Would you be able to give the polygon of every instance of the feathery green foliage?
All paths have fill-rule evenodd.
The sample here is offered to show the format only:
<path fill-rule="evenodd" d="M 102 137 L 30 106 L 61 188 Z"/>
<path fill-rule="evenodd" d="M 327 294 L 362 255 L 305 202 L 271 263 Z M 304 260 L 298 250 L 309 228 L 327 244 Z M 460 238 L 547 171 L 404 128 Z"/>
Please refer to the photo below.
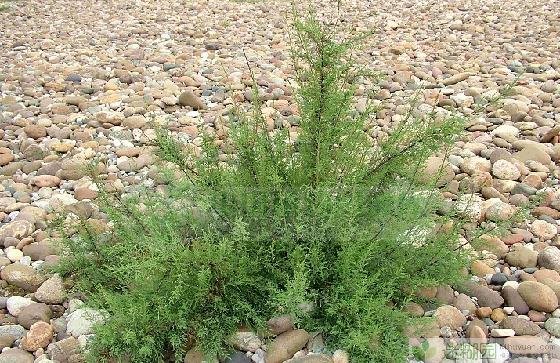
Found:
<path fill-rule="evenodd" d="M 292 314 L 297 325 L 311 331 L 323 331 L 328 347 L 348 349 L 352 362 L 402 362 L 408 354 L 407 341 L 402 332 L 411 319 L 401 308 L 418 288 L 456 282 L 469 259 L 460 239 L 462 218 L 452 211 L 442 214 L 442 202 L 436 187 L 440 174 L 427 182 L 421 172 L 428 157 L 452 142 L 462 129 L 461 118 L 414 108 L 384 141 L 369 137 L 366 126 L 376 110 L 371 104 L 361 113 L 354 110 L 354 92 L 359 76 L 350 56 L 353 42 L 336 41 L 336 34 L 315 19 L 296 18 L 293 56 L 299 87 L 297 94 L 300 122 L 296 141 L 285 129 L 268 132 L 257 96 L 252 115 L 234 110 L 227 119 L 228 137 L 221 148 L 210 134 L 205 136 L 201 154 L 197 157 L 165 130 L 157 129 L 160 158 L 176 167 L 165 175 L 167 182 L 164 193 L 147 192 L 122 199 L 103 193 L 105 210 L 113 226 L 110 232 L 96 234 L 83 222 L 80 234 L 68 239 L 69 254 L 60 270 L 71 276 L 92 305 L 103 309 L 110 314 L 105 324 L 98 326 L 90 348 L 90 361 L 162 362 L 172 353 L 179 360 L 188 348 L 196 344 L 210 356 L 227 352 L 229 336 L 243 325 L 264 333 L 267 319 L 280 314 Z"/>

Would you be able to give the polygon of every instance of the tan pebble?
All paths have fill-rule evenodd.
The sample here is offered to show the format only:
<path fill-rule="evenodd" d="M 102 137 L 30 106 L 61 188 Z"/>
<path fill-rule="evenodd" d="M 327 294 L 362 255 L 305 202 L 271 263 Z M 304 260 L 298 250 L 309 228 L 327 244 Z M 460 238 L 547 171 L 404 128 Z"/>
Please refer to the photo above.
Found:
<path fill-rule="evenodd" d="M 57 176 L 49 175 L 39 175 L 41 176 L 36 176 L 31 179 L 31 184 L 35 185 L 39 187 L 54 187 L 59 185 L 61 181 Z"/>
<path fill-rule="evenodd" d="M 490 318 L 495 322 L 500 322 L 504 319 L 505 319 L 507 315 L 504 311 L 504 310 L 500 308 L 497 308 L 493 310 L 491 315 Z"/>
<path fill-rule="evenodd" d="M 488 307 L 481 307 L 476 309 L 476 314 L 480 319 L 489 317 L 492 313 L 492 308 Z"/>

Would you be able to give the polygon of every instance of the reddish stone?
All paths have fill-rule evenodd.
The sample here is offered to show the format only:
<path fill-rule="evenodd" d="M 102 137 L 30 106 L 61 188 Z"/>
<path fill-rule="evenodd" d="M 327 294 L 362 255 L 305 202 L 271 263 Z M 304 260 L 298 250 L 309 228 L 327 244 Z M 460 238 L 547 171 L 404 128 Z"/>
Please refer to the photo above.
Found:
<path fill-rule="evenodd" d="M 514 233 L 503 237 L 500 239 L 507 245 L 511 245 L 522 242 L 524 238 L 522 234 L 518 233 Z"/>

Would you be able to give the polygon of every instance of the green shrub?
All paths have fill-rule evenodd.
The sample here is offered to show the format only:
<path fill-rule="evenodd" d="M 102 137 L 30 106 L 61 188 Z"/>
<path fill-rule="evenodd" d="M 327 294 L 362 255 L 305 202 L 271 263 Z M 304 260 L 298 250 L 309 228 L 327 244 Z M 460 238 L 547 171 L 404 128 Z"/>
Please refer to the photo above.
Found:
<path fill-rule="evenodd" d="M 59 269 L 67 276 L 71 276 L 91 304 L 110 313 L 106 322 L 98 327 L 89 349 L 91 362 L 159 362 L 174 354 L 178 360 L 195 344 L 210 355 L 227 353 L 227 338 L 242 325 L 263 333 L 267 319 L 280 314 L 291 314 L 300 328 L 323 332 L 328 348 L 349 350 L 352 362 L 400 362 L 408 355 L 407 341 L 402 332 L 411 319 L 401 308 L 418 288 L 456 282 L 469 259 L 461 237 L 463 223 L 457 214 L 444 208 L 437 187 L 440 172 L 427 182 L 422 172 L 426 159 L 452 142 L 462 129 L 461 118 L 420 111 L 415 106 L 386 139 L 370 138 L 367 127 L 376 109 L 371 104 L 362 112 L 355 111 L 353 98 L 358 80 L 367 75 L 356 70 L 350 56 L 353 42 L 336 41 L 335 34 L 313 19 L 295 20 L 294 61 L 297 73 L 300 128 L 296 141 L 290 138 L 287 128 L 268 133 L 257 96 L 252 115 L 235 110 L 226 119 L 228 139 L 219 147 L 212 135 L 206 135 L 198 158 L 164 129 L 158 129 L 157 138 L 161 160 L 176 167 L 162 173 L 167 183 L 164 192 L 142 192 L 122 199 L 104 192 L 102 205 L 112 223 L 112 231 L 99 234 L 84 222 L 79 234 L 67 239 L 69 254 Z"/>
<path fill-rule="evenodd" d="M 12 6 L 17 0 L 3 0 L 5 1 L 0 1 L 0 12 L 6 12 L 10 10 Z"/>

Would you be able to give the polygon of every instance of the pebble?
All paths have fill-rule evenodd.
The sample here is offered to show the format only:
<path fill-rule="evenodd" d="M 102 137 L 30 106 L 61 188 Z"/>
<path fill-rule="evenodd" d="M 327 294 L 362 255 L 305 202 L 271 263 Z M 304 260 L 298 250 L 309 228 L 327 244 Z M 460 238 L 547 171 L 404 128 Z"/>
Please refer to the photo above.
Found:
<path fill-rule="evenodd" d="M 493 274 L 491 278 L 490 283 L 496 285 L 502 285 L 508 281 L 508 276 L 502 273 L 496 273 L 498 274 Z"/>
<path fill-rule="evenodd" d="M 546 321 L 544 326 L 545 328 L 548 332 L 556 337 L 560 337 L 560 318 L 559 318 L 553 317 L 555 318 L 550 318 Z"/>
<path fill-rule="evenodd" d="M 560 271 L 560 249 L 553 246 L 549 246 L 544 249 L 539 253 L 538 258 L 538 262 L 540 266 L 550 270 Z"/>
<path fill-rule="evenodd" d="M 7 299 L 6 305 L 8 312 L 12 315 L 16 317 L 18 317 L 21 311 L 26 307 L 34 303 L 33 302 L 30 298 L 28 298 L 17 296 L 12 296 Z"/>
<path fill-rule="evenodd" d="M 349 358 L 348 353 L 342 350 L 336 350 L 333 354 L 333 363 L 349 363 Z"/>
<path fill-rule="evenodd" d="M 529 311 L 529 306 L 517 291 L 517 289 L 509 286 L 505 286 L 502 291 L 505 300 L 507 305 L 513 307 L 515 311 L 519 314 L 527 314 Z"/>
<path fill-rule="evenodd" d="M 479 285 L 473 282 L 465 282 L 459 287 L 459 291 L 460 291 L 472 297 L 475 297 L 480 305 L 485 307 L 489 307 L 493 309 L 499 307 L 504 303 L 504 299 L 499 293 L 488 288 L 489 287 Z"/>
<path fill-rule="evenodd" d="M 104 320 L 103 315 L 99 312 L 95 310 L 88 308 L 80 308 L 68 315 L 67 320 L 67 332 L 76 338 L 85 335 L 92 333 L 92 329 L 94 325 L 103 321 Z"/>
<path fill-rule="evenodd" d="M 36 176 L 31 179 L 31 184 L 36 186 L 39 187 L 55 187 L 59 185 L 61 181 L 57 176 L 49 175 L 38 175 L 40 176 Z"/>
<path fill-rule="evenodd" d="M 79 361 L 81 360 L 79 353 L 81 349 L 77 339 L 73 337 L 68 337 L 60 340 L 55 343 L 51 344 L 47 347 L 47 352 L 52 359 L 52 360 L 64 362 L 65 361 L 69 362 L 73 359 Z"/>
<path fill-rule="evenodd" d="M 333 363 L 333 360 L 331 356 L 323 354 L 310 354 L 308 355 L 303 357 L 297 358 L 290 360 L 291 363 Z"/>
<path fill-rule="evenodd" d="M 491 320 L 492 320 L 497 323 L 499 323 L 503 321 L 506 317 L 506 314 L 503 309 L 499 308 L 497 308 L 493 310 L 491 315 L 490 316 Z"/>
<path fill-rule="evenodd" d="M 520 133 L 519 129 L 512 125 L 506 124 L 499 126 L 493 130 L 490 134 L 494 136 L 497 136 L 503 139 L 512 142 L 510 141 L 516 140 Z"/>
<path fill-rule="evenodd" d="M 541 328 L 533 322 L 517 317 L 510 317 L 512 316 L 506 318 L 501 322 L 501 326 L 506 329 L 512 329 L 515 333 L 515 335 L 537 335 L 541 332 Z"/>
<path fill-rule="evenodd" d="M 231 338 L 231 342 L 234 347 L 239 350 L 247 352 L 247 351 L 254 352 L 262 346 L 262 342 L 256 334 L 250 331 L 246 332 L 245 331 L 241 331 L 235 333 Z"/>
<path fill-rule="evenodd" d="M 537 220 L 532 223 L 531 228 L 531 232 L 542 240 L 550 240 L 557 235 L 558 229 L 552 224 L 543 220 Z"/>
<path fill-rule="evenodd" d="M 521 173 L 517 167 L 512 163 L 506 160 L 497 160 L 492 167 L 492 174 L 496 177 L 500 179 L 509 180 L 517 180 L 521 177 Z"/>
<path fill-rule="evenodd" d="M 14 262 L 18 261 L 24 256 L 22 251 L 17 249 L 13 246 L 9 246 L 4 252 L 6 256 L 10 261 Z"/>
<path fill-rule="evenodd" d="M 292 318 L 288 315 L 282 315 L 277 317 L 271 318 L 267 323 L 268 327 L 270 331 L 273 335 L 278 335 L 287 331 L 294 329 L 294 324 Z"/>
<path fill-rule="evenodd" d="M 5 240 L 7 238 L 14 238 L 21 239 L 26 237 L 30 235 L 34 230 L 34 225 L 30 222 L 26 220 L 15 220 L 11 222 L 0 227 L 0 242 Z"/>
<path fill-rule="evenodd" d="M 54 275 L 54 276 L 45 281 L 37 290 L 34 295 L 37 300 L 44 303 L 49 304 L 61 304 L 65 301 L 66 297 L 66 292 L 63 283 L 62 279 L 58 275 Z"/>
<path fill-rule="evenodd" d="M 553 312 L 558 306 L 558 298 L 552 289 L 546 285 L 535 281 L 525 281 L 521 282 L 517 291 L 530 308 L 544 312 Z"/>
<path fill-rule="evenodd" d="M 542 354 L 546 352 L 547 348 L 547 342 L 542 337 L 524 336 L 516 336 L 512 337 L 504 338 L 503 345 L 509 348 L 507 349 L 513 354 L 523 355 L 538 354 Z"/>
<path fill-rule="evenodd" d="M 205 109 L 206 107 L 202 100 L 191 91 L 186 91 L 180 94 L 178 101 L 183 106 L 187 106 L 193 108 L 194 110 L 198 110 Z"/>
<path fill-rule="evenodd" d="M 22 309 L 18 315 L 18 323 L 25 328 L 28 329 L 35 323 L 39 321 L 49 322 L 53 315 L 52 311 L 46 304 L 42 303 L 37 303 L 33 302 Z"/>
<path fill-rule="evenodd" d="M 9 335 L 16 339 L 16 340 L 21 338 L 24 336 L 25 332 L 25 328 L 24 328 L 20 325 L 12 324 L 9 324 L 5 325 L 1 325 L 0 328 L 0 335 Z"/>
<path fill-rule="evenodd" d="M 40 125 L 29 125 L 24 127 L 24 130 L 27 136 L 34 139 L 38 139 L 46 136 L 47 135 L 47 131 L 45 127 Z"/>
<path fill-rule="evenodd" d="M 491 332 L 491 336 L 495 338 L 501 338 L 510 337 L 515 335 L 515 331 L 512 329 L 493 329 Z"/>
<path fill-rule="evenodd" d="M 16 348 L 5 350 L 0 354 L 0 363 L 34 363 L 34 358 L 32 354 Z"/>
<path fill-rule="evenodd" d="M 2 270 L 0 274 L 3 280 L 11 284 L 31 292 L 36 291 L 43 281 L 43 278 L 32 267 L 16 263 L 7 266 Z"/>
<path fill-rule="evenodd" d="M 449 305 L 445 305 L 440 307 L 435 311 L 434 316 L 436 319 L 440 328 L 444 327 L 448 327 L 456 330 L 461 328 L 466 323 L 466 319 L 463 315 L 460 310 L 455 307 Z"/>
<path fill-rule="evenodd" d="M 50 324 L 42 321 L 40 321 L 35 323 L 31 326 L 29 331 L 26 335 L 22 340 L 21 345 L 23 349 L 34 352 L 41 348 L 45 348 L 50 342 L 53 336 L 53 329 Z"/>
<path fill-rule="evenodd" d="M 509 265 L 522 268 L 533 267 L 537 266 L 538 252 L 532 250 L 522 245 L 514 245 L 506 255 L 505 260 Z"/>
<path fill-rule="evenodd" d="M 450 77 L 445 79 L 442 81 L 443 85 L 448 86 L 453 85 L 457 83 L 467 79 L 470 75 L 470 73 L 466 72 L 462 72 L 464 73 L 459 73 Z"/>
<path fill-rule="evenodd" d="M 463 312 L 467 311 L 469 314 L 473 314 L 476 310 L 476 306 L 472 299 L 467 296 L 468 295 L 463 294 L 459 294 L 459 295 L 455 297 L 453 304 L 454 308 L 455 307 L 462 312 Z"/>
<path fill-rule="evenodd" d="M 310 337 L 308 333 L 304 330 L 298 329 L 279 334 L 270 344 L 265 359 L 267 363 L 280 363 L 292 357 L 295 353 L 303 348 L 307 343 Z"/>
<path fill-rule="evenodd" d="M 513 153 L 513 157 L 522 162 L 525 163 L 530 160 L 538 162 L 545 166 L 551 164 L 551 158 L 549 154 L 541 148 L 531 144 L 531 145 L 525 147 L 520 151 L 514 154 Z"/>

